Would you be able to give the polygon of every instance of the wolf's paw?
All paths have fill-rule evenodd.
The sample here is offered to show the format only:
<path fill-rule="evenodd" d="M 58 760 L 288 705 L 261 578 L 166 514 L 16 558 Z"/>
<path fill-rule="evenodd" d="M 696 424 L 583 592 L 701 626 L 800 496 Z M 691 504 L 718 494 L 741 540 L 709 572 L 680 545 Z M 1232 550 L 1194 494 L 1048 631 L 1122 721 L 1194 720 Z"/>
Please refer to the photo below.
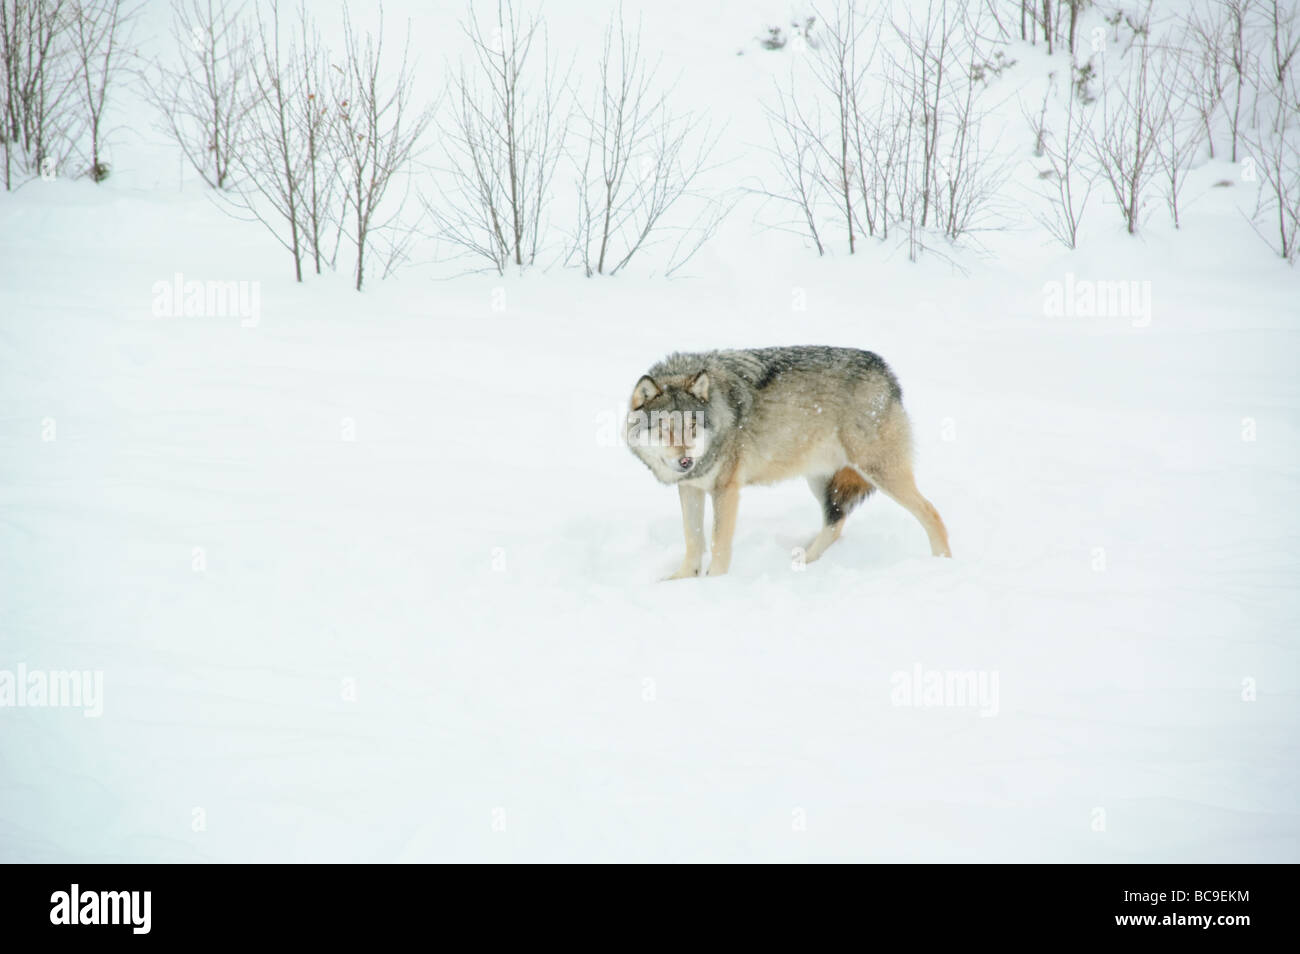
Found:
<path fill-rule="evenodd" d="M 813 538 L 802 550 L 802 561 L 804 565 L 812 563 L 819 559 L 825 551 L 826 547 L 821 541 L 821 534 Z"/>
<path fill-rule="evenodd" d="M 696 577 L 700 575 L 700 565 L 687 565 L 685 564 L 671 575 L 663 578 L 661 581 L 666 581 Z"/>

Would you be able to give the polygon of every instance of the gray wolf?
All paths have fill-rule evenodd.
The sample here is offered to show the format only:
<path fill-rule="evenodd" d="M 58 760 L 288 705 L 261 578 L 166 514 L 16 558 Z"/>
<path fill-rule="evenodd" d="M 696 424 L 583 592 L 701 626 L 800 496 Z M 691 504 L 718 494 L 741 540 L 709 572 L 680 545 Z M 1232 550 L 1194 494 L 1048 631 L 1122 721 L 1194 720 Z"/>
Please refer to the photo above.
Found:
<path fill-rule="evenodd" d="M 898 381 L 886 363 L 874 353 L 848 348 L 801 346 L 672 354 L 649 369 L 636 383 L 631 399 L 626 432 L 628 445 L 661 482 L 678 487 L 686 546 L 685 559 L 669 580 L 699 575 L 703 566 L 705 493 L 713 500 L 712 556 L 707 575 L 722 575 L 729 569 L 740 489 L 750 484 L 768 484 L 803 476 L 823 509 L 824 526 L 806 549 L 805 561 L 816 561 L 839 536 L 849 513 L 877 487 L 911 513 L 925 529 L 934 556 L 951 556 L 946 528 L 936 509 L 918 490 L 913 477 L 911 430 Z"/>

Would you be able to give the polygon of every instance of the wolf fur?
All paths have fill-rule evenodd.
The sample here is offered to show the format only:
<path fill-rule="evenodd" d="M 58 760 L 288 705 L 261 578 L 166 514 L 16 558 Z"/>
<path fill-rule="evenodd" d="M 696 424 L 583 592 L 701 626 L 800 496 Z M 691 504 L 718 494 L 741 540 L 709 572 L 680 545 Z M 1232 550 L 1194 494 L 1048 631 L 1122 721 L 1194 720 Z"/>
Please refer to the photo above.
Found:
<path fill-rule="evenodd" d="M 804 346 L 673 354 L 650 368 L 633 389 L 627 428 L 628 445 L 661 482 L 678 486 L 686 545 L 685 559 L 670 579 L 699 575 L 704 562 L 704 494 L 713 497 L 712 555 L 707 575 L 721 575 L 729 569 L 740 487 L 804 476 L 823 509 L 824 526 L 806 549 L 805 561 L 814 561 L 839 537 L 848 514 L 877 487 L 914 515 L 926 531 L 934 556 L 951 556 L 946 529 L 935 507 L 918 490 L 913 479 L 911 430 L 898 381 L 886 363 L 874 353 L 848 348 Z"/>

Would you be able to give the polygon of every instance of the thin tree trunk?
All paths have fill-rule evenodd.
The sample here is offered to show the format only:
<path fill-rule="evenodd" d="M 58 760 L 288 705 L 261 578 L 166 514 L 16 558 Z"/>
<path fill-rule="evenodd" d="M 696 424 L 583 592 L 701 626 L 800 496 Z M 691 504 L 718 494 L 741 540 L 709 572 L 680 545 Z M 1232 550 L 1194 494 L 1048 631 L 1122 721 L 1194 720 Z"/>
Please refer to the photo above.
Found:
<path fill-rule="evenodd" d="M 363 196 L 362 176 L 357 175 L 357 184 L 356 206 L 357 214 L 357 260 L 355 290 L 361 291 L 364 272 L 364 255 L 366 232 L 362 207 Z"/>

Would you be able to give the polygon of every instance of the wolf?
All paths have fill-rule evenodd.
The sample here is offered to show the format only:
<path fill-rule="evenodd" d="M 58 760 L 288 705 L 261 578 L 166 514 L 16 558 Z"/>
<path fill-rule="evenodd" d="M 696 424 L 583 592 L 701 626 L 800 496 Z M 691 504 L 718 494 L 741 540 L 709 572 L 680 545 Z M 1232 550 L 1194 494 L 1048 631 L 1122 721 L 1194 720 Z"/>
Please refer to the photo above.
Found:
<path fill-rule="evenodd" d="M 913 477 L 911 429 L 897 379 L 885 361 L 872 352 L 840 347 L 795 346 L 673 354 L 653 366 L 637 381 L 631 397 L 626 432 L 628 446 L 661 482 L 678 487 L 686 548 L 683 564 L 668 579 L 698 576 L 703 566 L 705 494 L 713 496 L 712 552 L 708 576 L 723 575 L 730 567 L 740 488 L 754 484 L 768 484 L 803 476 L 823 509 L 824 526 L 806 548 L 805 562 L 816 561 L 839 537 L 849 513 L 877 488 L 909 511 L 925 529 L 934 556 L 951 557 L 946 528 L 937 510 L 918 490 Z"/>

